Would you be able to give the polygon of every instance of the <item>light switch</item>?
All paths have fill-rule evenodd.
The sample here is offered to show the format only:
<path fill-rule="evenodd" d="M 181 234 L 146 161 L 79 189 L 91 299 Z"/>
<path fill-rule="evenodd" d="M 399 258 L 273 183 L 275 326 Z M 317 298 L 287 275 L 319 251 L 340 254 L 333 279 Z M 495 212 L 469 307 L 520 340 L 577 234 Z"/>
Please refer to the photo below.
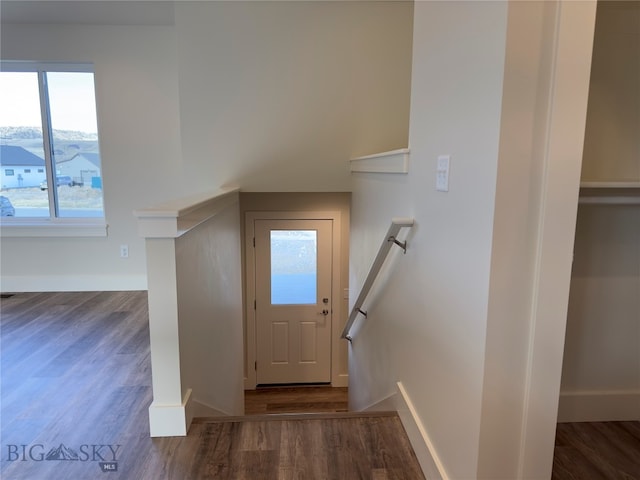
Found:
<path fill-rule="evenodd" d="M 450 159 L 450 155 L 441 155 L 437 158 L 436 181 L 436 190 L 443 192 L 448 192 L 449 188 L 449 179 Z"/>

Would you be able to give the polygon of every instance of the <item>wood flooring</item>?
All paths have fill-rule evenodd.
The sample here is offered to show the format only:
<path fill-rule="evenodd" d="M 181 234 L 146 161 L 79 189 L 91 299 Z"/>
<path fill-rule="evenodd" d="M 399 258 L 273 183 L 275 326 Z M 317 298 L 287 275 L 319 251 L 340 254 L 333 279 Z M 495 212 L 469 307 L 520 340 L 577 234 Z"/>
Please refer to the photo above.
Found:
<path fill-rule="evenodd" d="M 601 479 L 634 480 L 640 479 L 640 422 L 587 422 L 583 423 L 560 423 L 557 427 L 553 469 L 553 480 L 592 480 Z"/>
<path fill-rule="evenodd" d="M 171 462 L 170 478 L 200 479 L 204 478 L 247 479 L 337 479 L 424 479 L 397 415 L 381 417 L 345 418 L 320 418 L 312 417 L 281 420 L 273 417 L 269 419 L 257 417 L 239 422 L 195 423 L 189 434 L 199 440 L 196 447 L 187 446 L 183 453 L 174 439 L 161 439 L 158 444 L 179 456 L 184 454 L 190 458 L 186 461 Z"/>
<path fill-rule="evenodd" d="M 152 400 L 147 303 L 146 292 L 86 292 L 82 293 L 22 293 L 11 296 L 3 295 L 0 301 L 1 408 L 0 415 L 0 479 L 5 480 L 92 480 L 96 479 L 169 480 L 227 479 L 231 480 L 314 479 L 324 480 L 391 479 L 413 480 L 423 478 L 402 426 L 395 415 L 362 416 L 337 413 L 346 406 L 346 391 L 321 388 L 304 392 L 285 388 L 263 389 L 246 396 L 247 411 L 256 415 L 240 419 L 196 420 L 186 437 L 149 438 L 148 407 Z M 553 480 L 640 480 L 640 422 L 607 422 L 591 424 L 559 424 L 557 433 Z M 299 413 L 306 409 L 330 413 L 278 416 L 271 413 Z"/>
<path fill-rule="evenodd" d="M 295 413 L 307 413 L 348 412 L 348 393 L 347 388 L 324 386 L 283 386 L 281 387 L 259 387 L 255 390 L 245 391 L 245 415 Z"/>
<path fill-rule="evenodd" d="M 3 480 L 91 480 L 96 479 L 171 480 L 226 479 L 232 480 L 313 479 L 422 479 L 419 466 L 397 415 L 362 416 L 336 413 L 294 416 L 259 415 L 241 418 L 195 421 L 186 437 L 149 438 L 148 407 L 152 401 L 147 303 L 146 292 L 85 292 L 81 293 L 25 293 L 2 297 L 0 304 L 1 389 L 0 476 Z M 345 391 L 324 391 L 321 386 L 314 401 L 285 388 L 268 394 L 270 399 L 257 401 L 256 408 L 271 412 L 287 410 L 282 392 L 296 411 L 305 410 L 305 405 L 324 410 L 341 409 L 346 405 Z"/>

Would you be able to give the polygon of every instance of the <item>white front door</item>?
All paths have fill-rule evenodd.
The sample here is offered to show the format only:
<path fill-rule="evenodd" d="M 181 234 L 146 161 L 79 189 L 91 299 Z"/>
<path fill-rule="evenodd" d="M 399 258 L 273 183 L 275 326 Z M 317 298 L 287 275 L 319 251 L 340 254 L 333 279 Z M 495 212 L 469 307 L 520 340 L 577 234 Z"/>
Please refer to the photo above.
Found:
<path fill-rule="evenodd" d="M 322 383 L 331 381 L 331 334 L 332 220 L 255 220 L 256 330 L 257 384 Z"/>

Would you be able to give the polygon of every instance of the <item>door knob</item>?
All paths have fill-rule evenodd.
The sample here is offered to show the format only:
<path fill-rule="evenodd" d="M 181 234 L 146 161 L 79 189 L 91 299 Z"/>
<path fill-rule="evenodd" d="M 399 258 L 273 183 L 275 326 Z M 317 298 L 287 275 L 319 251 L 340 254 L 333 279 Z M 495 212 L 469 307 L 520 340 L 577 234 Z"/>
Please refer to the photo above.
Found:
<path fill-rule="evenodd" d="M 326 316 L 329 314 L 329 311 L 326 309 L 323 309 L 322 313 L 325 317 Z"/>

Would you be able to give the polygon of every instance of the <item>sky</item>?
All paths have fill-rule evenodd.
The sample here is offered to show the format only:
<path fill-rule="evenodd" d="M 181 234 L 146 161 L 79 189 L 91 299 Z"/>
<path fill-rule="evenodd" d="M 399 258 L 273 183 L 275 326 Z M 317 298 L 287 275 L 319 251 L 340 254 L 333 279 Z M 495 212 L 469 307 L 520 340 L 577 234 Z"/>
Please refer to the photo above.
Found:
<path fill-rule="evenodd" d="M 94 86 L 92 73 L 64 72 L 48 72 L 47 77 L 49 88 L 49 101 L 51 109 L 51 119 L 53 129 L 62 130 L 71 130 L 89 133 L 97 133 Z M 0 126 L 16 126 L 41 127 L 41 118 L 38 87 L 37 72 L 0 72 Z"/>

